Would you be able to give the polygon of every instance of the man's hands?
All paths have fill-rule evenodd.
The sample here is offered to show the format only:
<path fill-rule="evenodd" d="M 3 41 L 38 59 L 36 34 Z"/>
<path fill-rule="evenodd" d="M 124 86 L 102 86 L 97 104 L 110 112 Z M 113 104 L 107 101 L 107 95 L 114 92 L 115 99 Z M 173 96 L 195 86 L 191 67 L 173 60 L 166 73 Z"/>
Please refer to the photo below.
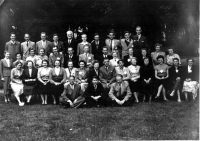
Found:
<path fill-rule="evenodd" d="M 78 100 L 76 99 L 75 98 L 74 103 L 70 100 L 66 101 L 70 103 L 70 107 L 73 107 L 75 102 L 76 101 Z"/>
<path fill-rule="evenodd" d="M 4 81 L 4 78 L 1 78 L 2 81 Z"/>
<path fill-rule="evenodd" d="M 91 96 L 91 98 L 92 98 L 96 101 L 102 96 Z"/>
<path fill-rule="evenodd" d="M 121 101 L 117 99 L 114 100 L 120 105 L 124 104 L 125 100 L 121 100 Z"/>

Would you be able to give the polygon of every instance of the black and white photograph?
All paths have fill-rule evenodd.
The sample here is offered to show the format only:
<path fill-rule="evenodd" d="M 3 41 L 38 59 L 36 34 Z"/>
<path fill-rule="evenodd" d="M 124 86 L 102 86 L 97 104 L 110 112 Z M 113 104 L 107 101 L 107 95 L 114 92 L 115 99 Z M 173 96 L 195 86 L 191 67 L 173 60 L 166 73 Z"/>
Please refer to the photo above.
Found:
<path fill-rule="evenodd" d="M 199 140 L 199 56 L 200 52 L 199 45 L 200 38 L 199 33 L 199 0 L 0 0 L 0 141 L 124 141 L 147 140 Z"/>

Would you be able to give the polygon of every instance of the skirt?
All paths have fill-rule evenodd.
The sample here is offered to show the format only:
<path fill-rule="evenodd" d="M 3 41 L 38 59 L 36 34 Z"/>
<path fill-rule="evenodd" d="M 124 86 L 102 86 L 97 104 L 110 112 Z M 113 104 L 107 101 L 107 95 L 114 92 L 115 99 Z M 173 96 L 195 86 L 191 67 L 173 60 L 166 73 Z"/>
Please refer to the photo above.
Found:
<path fill-rule="evenodd" d="M 50 95 L 59 96 L 63 93 L 64 89 L 64 85 L 62 84 L 58 85 L 52 84 L 50 85 L 51 89 L 50 94 L 49 92 Z"/>
<path fill-rule="evenodd" d="M 131 92 L 139 92 L 140 90 L 140 80 L 139 79 L 135 82 L 130 80 L 129 82 L 129 86 L 131 90 Z"/>
<path fill-rule="evenodd" d="M 15 96 L 21 96 L 19 95 L 23 94 L 23 92 L 24 88 L 23 90 L 24 86 L 23 83 L 19 84 L 11 82 L 10 85 L 11 83 L 11 87 L 13 91 Z"/>
<path fill-rule="evenodd" d="M 199 87 L 199 85 L 197 81 L 189 81 L 191 82 L 184 81 L 183 85 L 183 89 L 182 92 L 189 92 L 193 94 L 196 99 L 197 93 L 197 91 Z"/>
<path fill-rule="evenodd" d="M 38 93 L 41 94 L 48 94 L 49 95 L 51 91 L 51 85 L 49 81 L 45 86 L 43 83 L 39 81 L 39 89 Z"/>
<path fill-rule="evenodd" d="M 3 85 L 4 92 L 4 96 L 9 95 L 10 85 L 10 76 L 4 76 L 4 81 L 2 81 Z"/>

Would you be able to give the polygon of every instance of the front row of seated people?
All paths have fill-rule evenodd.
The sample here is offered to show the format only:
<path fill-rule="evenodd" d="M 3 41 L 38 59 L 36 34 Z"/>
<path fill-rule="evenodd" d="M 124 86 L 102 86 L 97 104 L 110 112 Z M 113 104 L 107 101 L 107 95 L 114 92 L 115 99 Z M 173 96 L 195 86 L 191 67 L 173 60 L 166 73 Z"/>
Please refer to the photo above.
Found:
<path fill-rule="evenodd" d="M 180 67 L 178 58 L 173 58 L 173 65 L 170 67 L 164 63 L 164 57 L 159 55 L 156 59 L 158 63 L 154 68 L 150 63 L 151 61 L 149 57 L 144 58 L 144 65 L 141 66 L 137 65 L 137 58 L 133 56 L 130 60 L 131 64 L 127 67 L 124 66 L 124 60 L 117 60 L 117 66 L 112 66 L 108 57 L 104 58 L 102 67 L 99 67 L 99 62 L 95 60 L 92 64 L 88 64 L 83 60 L 79 60 L 79 68 L 75 68 L 72 61 L 68 61 L 68 68 L 62 68 L 62 62 L 59 58 L 54 61 L 54 68 L 49 67 L 49 61 L 45 59 L 41 61 L 41 66 L 37 70 L 33 61 L 28 59 L 25 64 L 18 56 L 21 54 L 16 54 L 18 60 L 14 63 L 9 57 L 10 53 L 5 51 L 5 58 L 0 61 L 0 68 L 1 80 L 3 81 L 5 102 L 9 104 L 10 100 L 9 86 L 10 86 L 20 106 L 25 104 L 21 96 L 26 97 L 26 103 L 29 104 L 33 95 L 40 93 L 43 105 L 47 104 L 47 97 L 52 96 L 53 100 L 53 104 L 61 104 L 67 107 L 71 107 L 75 108 L 79 107 L 85 103 L 90 107 L 99 106 L 118 106 L 122 105 L 126 106 L 131 105 L 134 100 L 137 104 L 139 101 L 138 95 L 143 93 L 143 102 L 147 99 L 151 100 L 154 92 L 156 94 L 155 98 L 159 98 L 162 92 L 164 101 L 168 101 L 166 92 L 170 90 L 170 97 L 177 93 L 178 100 L 176 101 L 181 102 L 181 92 L 183 92 L 187 102 L 188 98 L 188 93 L 192 93 L 192 98 L 195 99 L 197 95 L 198 85 L 198 69 L 193 64 L 194 60 L 189 58 L 187 67 Z M 11 64 L 16 65 L 13 69 Z M 27 67 L 23 67 L 26 63 Z"/>

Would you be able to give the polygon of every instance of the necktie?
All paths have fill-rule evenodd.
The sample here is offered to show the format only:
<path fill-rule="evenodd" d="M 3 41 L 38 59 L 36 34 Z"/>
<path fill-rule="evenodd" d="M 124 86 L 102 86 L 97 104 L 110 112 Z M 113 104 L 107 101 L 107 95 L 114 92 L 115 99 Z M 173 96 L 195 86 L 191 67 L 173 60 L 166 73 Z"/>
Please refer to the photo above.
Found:
<path fill-rule="evenodd" d="M 119 85 L 119 89 L 118 94 L 117 96 L 121 96 L 121 84 L 117 84 Z"/>
<path fill-rule="evenodd" d="M 71 42 L 70 38 L 68 41 L 68 44 L 72 43 Z"/>
<path fill-rule="evenodd" d="M 98 77 L 98 72 L 95 68 L 95 71 Z"/>
<path fill-rule="evenodd" d="M 113 40 L 110 40 L 110 48 L 112 52 L 112 44 Z"/>
<path fill-rule="evenodd" d="M 28 40 L 27 42 L 27 48 L 28 46 Z"/>
<path fill-rule="evenodd" d="M 97 85 L 94 85 L 95 91 L 97 89 Z"/>

